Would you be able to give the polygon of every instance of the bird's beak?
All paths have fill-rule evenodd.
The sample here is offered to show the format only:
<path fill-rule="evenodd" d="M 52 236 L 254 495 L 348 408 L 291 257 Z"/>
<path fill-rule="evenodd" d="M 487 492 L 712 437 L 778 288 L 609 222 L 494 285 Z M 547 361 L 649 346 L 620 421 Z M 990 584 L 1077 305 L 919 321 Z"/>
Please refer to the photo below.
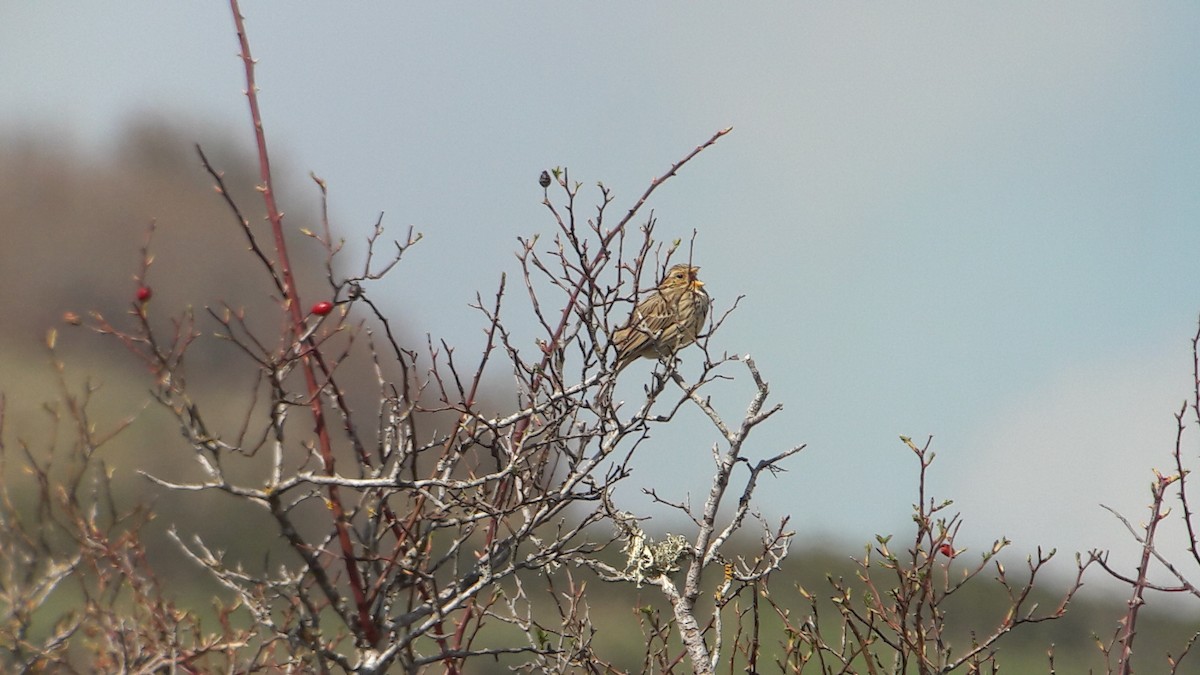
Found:
<path fill-rule="evenodd" d="M 689 276 L 691 284 L 695 287 L 703 287 L 705 283 L 696 278 L 696 276 L 701 268 L 698 267 L 691 267 L 689 271 Z"/>

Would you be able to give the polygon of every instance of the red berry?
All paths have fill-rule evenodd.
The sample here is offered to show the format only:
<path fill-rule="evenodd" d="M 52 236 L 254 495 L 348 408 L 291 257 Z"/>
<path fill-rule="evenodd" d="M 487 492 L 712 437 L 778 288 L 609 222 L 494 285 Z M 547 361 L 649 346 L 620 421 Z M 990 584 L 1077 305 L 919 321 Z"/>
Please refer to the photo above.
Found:
<path fill-rule="evenodd" d="M 952 546 L 948 543 L 942 543 L 938 548 L 938 552 L 945 556 L 949 558 L 955 557 L 955 552 Z"/>
<path fill-rule="evenodd" d="M 136 294 L 137 300 L 141 302 L 145 302 L 151 299 L 153 293 L 151 288 L 147 286 L 140 286 L 137 290 Z"/>
<path fill-rule="evenodd" d="M 314 314 L 322 316 L 329 314 L 334 307 L 334 303 L 327 301 L 321 301 L 316 303 L 312 306 L 311 311 Z"/>

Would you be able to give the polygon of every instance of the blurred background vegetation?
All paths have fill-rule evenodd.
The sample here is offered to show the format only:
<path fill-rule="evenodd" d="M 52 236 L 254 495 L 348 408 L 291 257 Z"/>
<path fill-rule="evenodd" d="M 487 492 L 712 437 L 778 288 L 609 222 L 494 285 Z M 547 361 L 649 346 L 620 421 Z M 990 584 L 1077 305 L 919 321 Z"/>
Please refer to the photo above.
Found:
<path fill-rule="evenodd" d="M 96 384 L 89 421 L 102 433 L 132 415 L 137 420 L 102 450 L 119 507 L 150 503 L 154 517 L 142 531 L 149 561 L 166 590 L 184 608 L 208 617 L 217 588 L 164 535 L 172 525 L 186 537 L 197 533 L 238 560 L 262 563 L 266 556 L 288 555 L 264 514 L 247 513 L 240 503 L 214 492 L 172 494 L 138 475 L 139 470 L 180 481 L 197 479 L 174 421 L 150 399 L 145 370 L 117 343 L 63 319 L 95 310 L 115 321 L 130 309 L 136 289 L 134 275 L 149 222 L 157 223 L 150 283 L 154 290 L 150 320 L 165 327 L 183 308 L 194 307 L 200 330 L 211 333 L 216 327 L 203 308 L 244 308 L 250 323 L 268 327 L 281 320 L 277 301 L 263 290 L 270 287 L 197 157 L 193 144 L 199 139 L 252 223 L 263 222 L 253 158 L 215 131 L 202 140 L 159 119 L 137 119 L 102 153 L 79 153 L 66 135 L 40 130 L 8 130 L 0 140 L 0 221 L 4 237 L 0 255 L 0 390 L 5 396 L 5 443 L 8 448 L 26 448 L 39 461 L 56 445 L 54 423 L 44 406 L 62 399 L 45 336 L 57 328 L 56 356 L 66 363 L 66 386 L 75 392 Z M 1122 598 L 1088 583 L 1063 619 L 1025 627 L 1002 641 L 999 660 L 1008 673 L 1048 672 L 1047 650 L 1054 647 L 1056 673 L 1104 672 L 1106 663 L 1096 641 L 1108 644 L 1125 610 Z M 636 672 L 646 639 L 640 626 L 664 605 L 657 591 L 584 579 L 593 592 L 588 595 L 600 653 L 631 655 L 613 664 Z M 187 371 L 197 392 L 207 393 L 209 413 L 224 430 L 237 430 L 256 382 L 239 352 L 229 343 L 206 339 L 190 352 Z M 821 541 L 795 541 L 792 556 L 772 582 L 772 598 L 798 615 L 807 611 L 797 585 L 821 597 L 829 587 L 826 576 L 854 578 L 852 558 L 863 550 L 832 550 Z M 316 187 L 283 183 L 280 187 L 290 232 L 298 233 L 293 258 L 304 296 L 316 302 L 324 288 L 324 252 L 298 235 L 301 228 L 316 228 Z M 1138 651 L 1143 672 L 1166 670 L 1166 653 L 1178 653 L 1197 628 L 1200 607 L 1165 613 L 1153 601 L 1141 619 Z M 1008 605 L 1001 588 L 982 577 L 951 603 L 949 620 L 965 648 L 973 632 L 982 637 L 992 633 Z M 1073 571 L 1072 552 L 1064 551 L 1052 566 L 1059 575 L 1039 589 L 1045 610 L 1055 606 Z M 11 451 L 2 477 L 17 498 L 32 491 Z M 373 412 L 371 378 L 363 370 L 365 389 L 355 393 L 366 416 Z M 423 330 L 399 321 L 393 325 L 411 345 L 423 343 Z M 784 638 L 776 623 L 762 627 L 766 655 Z M 65 591 L 45 611 L 67 611 L 73 598 Z M 507 672 L 504 660 L 494 664 L 474 663 L 475 672 Z M 853 481 L 847 481 L 846 500 L 870 499 L 853 493 Z M 857 535 L 866 546 L 875 533 L 862 532 Z M 1021 568 L 1021 560 L 1008 560 L 1010 572 Z M 436 292 L 433 282 L 413 293 Z M 506 400 L 495 388 L 489 395 Z"/>

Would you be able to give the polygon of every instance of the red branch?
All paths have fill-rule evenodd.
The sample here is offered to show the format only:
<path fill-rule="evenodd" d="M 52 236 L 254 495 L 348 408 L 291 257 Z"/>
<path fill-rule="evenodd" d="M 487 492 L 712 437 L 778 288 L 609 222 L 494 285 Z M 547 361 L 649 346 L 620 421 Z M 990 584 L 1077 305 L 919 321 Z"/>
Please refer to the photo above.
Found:
<path fill-rule="evenodd" d="M 240 45 L 247 86 L 246 95 L 248 99 L 258 151 L 262 193 L 275 242 L 280 274 L 284 282 L 285 308 L 290 313 L 292 334 L 298 338 L 305 333 L 303 309 L 292 272 L 283 230 L 283 215 L 278 208 L 275 200 L 264 128 L 258 103 L 254 72 L 254 62 L 237 0 L 230 1 Z M 361 634 L 373 646 L 380 638 L 379 630 L 372 618 L 364 584 L 358 568 L 345 512 L 337 486 L 330 483 L 328 487 L 328 506 L 333 516 L 338 535 L 338 539 L 350 586 L 355 598 Z M 312 353 L 319 347 L 310 341 L 305 349 L 295 348 L 300 354 L 324 472 L 333 476 L 335 472 L 333 449 L 324 414 L 320 388 L 313 365 Z"/>

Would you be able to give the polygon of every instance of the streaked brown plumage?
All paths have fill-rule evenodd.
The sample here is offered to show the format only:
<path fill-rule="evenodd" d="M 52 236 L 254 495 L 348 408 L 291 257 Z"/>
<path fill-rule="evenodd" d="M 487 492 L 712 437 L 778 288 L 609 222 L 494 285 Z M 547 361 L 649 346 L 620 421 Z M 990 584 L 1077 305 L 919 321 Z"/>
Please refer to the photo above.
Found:
<path fill-rule="evenodd" d="M 612 342 L 617 348 L 616 372 L 619 372 L 638 358 L 664 358 L 693 343 L 704 326 L 710 303 L 709 296 L 702 288 L 704 284 L 696 276 L 700 268 L 681 264 L 672 267 L 654 292 L 634 309 L 626 326 L 613 332 Z"/>

